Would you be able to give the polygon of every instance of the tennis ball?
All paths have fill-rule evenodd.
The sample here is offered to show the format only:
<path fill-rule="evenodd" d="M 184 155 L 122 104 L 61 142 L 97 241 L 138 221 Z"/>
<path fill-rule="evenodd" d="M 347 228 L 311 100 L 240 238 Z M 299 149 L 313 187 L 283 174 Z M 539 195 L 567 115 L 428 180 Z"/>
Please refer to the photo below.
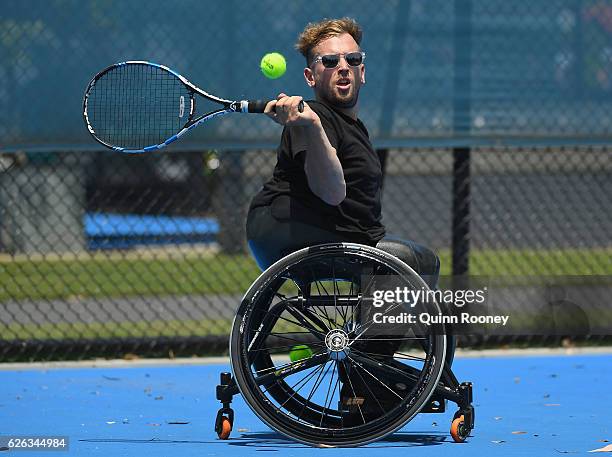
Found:
<path fill-rule="evenodd" d="M 269 53 L 263 56 L 260 63 L 260 67 L 262 72 L 267 78 L 272 79 L 276 79 L 280 77 L 285 73 L 286 69 L 286 62 L 284 57 L 282 54 L 275 52 Z"/>
<path fill-rule="evenodd" d="M 312 350 L 306 345 L 296 345 L 291 348 L 289 355 L 291 362 L 296 362 L 304 359 L 309 358 L 313 355 Z"/>

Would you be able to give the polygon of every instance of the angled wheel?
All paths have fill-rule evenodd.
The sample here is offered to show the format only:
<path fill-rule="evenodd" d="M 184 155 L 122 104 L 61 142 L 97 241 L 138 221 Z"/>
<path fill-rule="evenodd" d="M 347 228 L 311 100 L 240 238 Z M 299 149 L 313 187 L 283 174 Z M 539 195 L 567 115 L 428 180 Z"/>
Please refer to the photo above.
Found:
<path fill-rule="evenodd" d="M 248 405 L 270 427 L 296 440 L 318 446 L 352 446 L 374 441 L 400 428 L 414 416 L 428 400 L 440 378 L 446 350 L 446 335 L 436 326 L 410 325 L 381 329 L 374 325 L 372 292 L 384 287 L 390 277 L 392 285 L 427 291 L 427 286 L 413 270 L 395 257 L 377 249 L 360 245 L 343 243 L 303 249 L 280 260 L 261 275 L 245 295 L 233 324 L 230 351 L 233 372 L 238 386 Z M 427 312 L 437 316 L 440 310 L 436 303 L 426 303 Z M 391 313 L 393 307 L 381 309 L 381 314 Z"/>

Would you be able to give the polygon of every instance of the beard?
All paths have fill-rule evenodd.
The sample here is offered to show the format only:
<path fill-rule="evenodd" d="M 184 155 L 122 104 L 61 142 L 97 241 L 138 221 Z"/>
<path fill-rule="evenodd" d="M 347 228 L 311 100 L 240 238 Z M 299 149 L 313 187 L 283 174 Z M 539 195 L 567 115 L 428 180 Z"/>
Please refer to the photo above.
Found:
<path fill-rule="evenodd" d="M 360 88 L 353 82 L 346 91 L 340 90 L 335 84 L 325 90 L 320 92 L 320 97 L 327 102 L 327 103 L 340 108 L 352 108 L 357 104 Z"/>

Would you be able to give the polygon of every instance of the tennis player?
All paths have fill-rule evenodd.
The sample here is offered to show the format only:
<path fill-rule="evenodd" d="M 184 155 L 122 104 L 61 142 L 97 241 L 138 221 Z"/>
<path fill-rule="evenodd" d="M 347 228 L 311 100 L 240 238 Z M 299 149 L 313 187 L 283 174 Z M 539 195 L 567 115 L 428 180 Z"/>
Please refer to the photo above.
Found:
<path fill-rule="evenodd" d="M 333 242 L 352 242 L 375 246 L 400 258 L 424 278 L 430 287 L 436 287 L 439 270 L 439 259 L 431 250 L 414 242 L 386 235 L 385 228 L 381 221 L 381 204 L 383 173 L 380 157 L 372 147 L 366 127 L 358 117 L 359 93 L 366 80 L 364 60 L 366 55 L 361 48 L 362 29 L 352 18 L 341 18 L 308 24 L 299 37 L 296 47 L 307 60 L 303 73 L 307 85 L 313 89 L 315 100 L 306 102 L 303 112 L 298 112 L 299 96 L 288 96 L 282 93 L 266 107 L 266 114 L 284 127 L 278 151 L 278 159 L 272 177 L 252 200 L 247 219 L 247 237 L 249 246 L 260 267 L 264 269 L 287 254 L 308 246 Z"/>
<path fill-rule="evenodd" d="M 367 129 L 358 116 L 360 88 L 366 83 L 365 54 L 361 47 L 362 29 L 352 18 L 341 18 L 308 24 L 299 37 L 296 47 L 307 60 L 303 73 L 306 83 L 313 90 L 315 99 L 305 103 L 303 113 L 297 109 L 302 97 L 282 94 L 268 104 L 265 111 L 270 118 L 284 126 L 273 176 L 252 200 L 247 219 L 247 237 L 249 246 L 260 267 L 264 269 L 291 252 L 313 245 L 336 242 L 353 242 L 374 246 L 401 259 L 421 275 L 431 288 L 436 288 L 439 271 L 439 259 L 431 250 L 412 241 L 387 236 L 381 220 L 381 202 L 383 178 L 381 159 L 371 145 Z M 364 414 L 380 414 L 375 402 L 389 408 L 395 405 L 397 398 L 382 391 L 377 399 L 370 398 L 371 390 L 358 379 L 352 379 L 350 390 L 343 379 L 342 401 L 348 409 L 358 401 Z M 391 358 L 400 344 L 392 339 L 376 343 L 375 353 Z"/>

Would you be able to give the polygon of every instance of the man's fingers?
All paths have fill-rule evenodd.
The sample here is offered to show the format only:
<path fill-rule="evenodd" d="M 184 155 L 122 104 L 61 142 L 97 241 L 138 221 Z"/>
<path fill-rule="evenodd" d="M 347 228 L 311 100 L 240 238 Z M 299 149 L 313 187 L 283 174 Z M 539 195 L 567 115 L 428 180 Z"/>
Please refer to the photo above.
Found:
<path fill-rule="evenodd" d="M 264 110 L 264 114 L 267 114 L 274 113 L 277 102 L 277 100 L 272 100 L 267 103 L 265 108 Z"/>
<path fill-rule="evenodd" d="M 282 110 L 288 113 L 297 113 L 298 111 L 299 104 L 302 100 L 302 96 L 292 96 L 290 97 L 286 97 L 282 99 L 277 102 L 277 107 L 281 107 Z"/>
<path fill-rule="evenodd" d="M 300 105 L 303 104 L 303 97 L 299 96 L 288 96 L 284 93 L 279 93 L 275 100 L 268 102 L 264 111 L 272 120 L 282 125 L 292 125 L 297 121 L 298 123 L 303 122 L 303 112 L 304 110 L 300 111 Z"/>

